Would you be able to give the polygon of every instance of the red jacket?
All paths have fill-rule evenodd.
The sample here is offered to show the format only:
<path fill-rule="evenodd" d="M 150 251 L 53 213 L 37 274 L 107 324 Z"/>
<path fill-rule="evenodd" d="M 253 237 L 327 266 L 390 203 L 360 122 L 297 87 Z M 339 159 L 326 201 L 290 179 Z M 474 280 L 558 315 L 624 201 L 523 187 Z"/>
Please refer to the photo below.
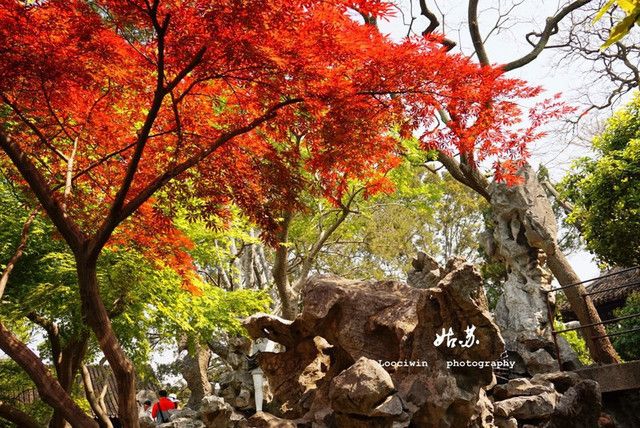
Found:
<path fill-rule="evenodd" d="M 175 403 L 167 398 L 168 397 L 161 397 L 158 402 L 155 403 L 152 409 L 152 416 L 155 420 L 157 413 L 158 415 L 158 406 L 160 406 L 160 408 L 165 414 L 166 419 L 168 420 L 169 416 L 166 412 L 171 409 L 175 409 L 176 407 Z"/>

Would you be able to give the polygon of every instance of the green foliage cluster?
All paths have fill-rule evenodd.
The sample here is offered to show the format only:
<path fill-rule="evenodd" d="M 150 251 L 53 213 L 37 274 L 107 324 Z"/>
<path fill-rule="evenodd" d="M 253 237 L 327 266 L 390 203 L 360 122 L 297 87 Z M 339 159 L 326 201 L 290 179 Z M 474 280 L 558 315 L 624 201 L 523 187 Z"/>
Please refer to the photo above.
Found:
<path fill-rule="evenodd" d="M 582 364 L 586 366 L 590 365 L 594 363 L 590 355 L 584 339 L 580 335 L 577 330 L 565 332 L 559 335 L 566 340 L 576 354 L 578 359 Z M 566 328 L 561 321 L 555 320 L 554 325 L 555 330 L 561 330 Z"/>
<path fill-rule="evenodd" d="M 424 165 L 429 156 L 407 142 L 406 159 L 387 176 L 395 188 L 391 194 L 382 193 L 369 197 L 359 197 L 351 208 L 352 213 L 326 243 L 318 255 L 314 265 L 314 271 L 331 273 L 352 278 L 403 278 L 411 267 L 411 261 L 419 250 L 438 258 L 441 263 L 453 256 L 461 256 L 472 262 L 479 262 L 478 235 L 483 228 L 482 211 L 486 204 L 479 196 L 447 174 L 434 173 L 415 165 Z M 340 214 L 340 209 L 321 198 L 309 199 L 310 212 L 294 218 L 289 237 L 292 254 L 304 254 L 317 238 L 318 234 Z M 352 183 L 352 193 L 358 190 L 358 183 Z"/>
<path fill-rule="evenodd" d="M 622 266 L 630 266 L 640 264 L 640 95 L 636 97 L 630 104 L 618 112 L 609 120 L 605 131 L 594 139 L 593 145 L 598 153 L 597 159 L 583 158 L 576 161 L 568 175 L 563 179 L 561 193 L 575 206 L 567 221 L 579 227 L 586 242 L 587 248 L 608 264 Z"/>
<path fill-rule="evenodd" d="M 640 331 L 626 333 L 611 337 L 612 344 L 622 358 L 627 361 L 637 360 L 640 359 Z M 629 315 L 640 314 L 640 292 L 634 292 L 628 297 L 624 306 L 614 311 L 615 318 Z M 640 328 L 640 318 L 629 318 L 607 326 L 607 332 L 611 334 L 634 329 Z"/>

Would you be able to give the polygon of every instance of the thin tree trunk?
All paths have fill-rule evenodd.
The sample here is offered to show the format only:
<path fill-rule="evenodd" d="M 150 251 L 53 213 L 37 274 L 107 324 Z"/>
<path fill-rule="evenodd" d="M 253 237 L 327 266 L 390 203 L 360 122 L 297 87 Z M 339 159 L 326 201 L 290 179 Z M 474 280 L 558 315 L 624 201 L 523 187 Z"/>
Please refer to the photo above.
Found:
<path fill-rule="evenodd" d="M 61 386 L 67 393 L 71 392 L 75 380 L 78 374 L 82 362 L 87 351 L 89 337 L 88 333 L 82 334 L 78 338 L 70 339 L 64 348 L 57 353 L 53 352 L 54 363 L 58 380 Z M 49 424 L 49 428 L 64 428 L 68 426 L 60 409 L 55 409 Z M 55 342 L 50 339 L 50 342 Z"/>
<path fill-rule="evenodd" d="M 114 428 L 99 397 L 95 393 L 88 369 L 85 365 L 82 365 L 81 370 L 82 379 L 86 397 L 93 412 L 98 418 L 98 422 L 101 428 Z"/>
<path fill-rule="evenodd" d="M 593 359 L 598 362 L 608 364 L 621 362 L 608 337 L 604 337 L 600 339 L 591 339 L 594 337 L 599 337 L 606 334 L 606 329 L 602 324 L 582 329 L 583 336 L 590 353 Z M 590 297 L 583 298 L 582 296 L 587 292 L 583 285 L 578 285 L 564 289 L 565 294 L 573 311 L 582 325 L 586 325 L 591 323 L 600 322 L 600 317 Z M 571 266 L 563 253 L 558 250 L 552 254 L 547 254 L 547 264 L 562 287 L 580 282 L 580 279 Z"/>
<path fill-rule="evenodd" d="M 124 427 L 131 428 L 139 428 L 138 413 L 136 398 L 135 371 L 133 365 L 124 352 L 114 333 L 108 313 L 100 297 L 97 276 L 95 260 L 88 260 L 77 257 L 77 270 L 84 318 L 94 333 L 99 345 L 116 377 L 119 414 L 119 418 Z"/>
<path fill-rule="evenodd" d="M 71 398 L 40 360 L 28 347 L 21 342 L 0 322 L 0 348 L 27 373 L 36 385 L 39 394 L 43 401 L 52 407 L 60 410 L 66 420 L 70 422 L 74 428 L 97 428 L 98 426 Z"/>
<path fill-rule="evenodd" d="M 22 256 L 27 243 L 29 230 L 39 210 L 39 209 L 33 209 L 22 227 L 20 242 L 14 254 L 7 263 L 0 277 L 0 299 L 2 298 L 10 275 L 17 262 Z"/>

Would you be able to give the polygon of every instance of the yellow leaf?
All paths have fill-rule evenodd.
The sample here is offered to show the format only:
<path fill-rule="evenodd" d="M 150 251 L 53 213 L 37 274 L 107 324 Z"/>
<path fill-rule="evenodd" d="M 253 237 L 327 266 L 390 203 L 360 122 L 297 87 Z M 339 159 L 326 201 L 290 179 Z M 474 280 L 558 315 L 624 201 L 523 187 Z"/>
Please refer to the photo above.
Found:
<path fill-rule="evenodd" d="M 607 11 L 609 9 L 614 5 L 615 0 L 609 0 L 598 12 L 594 18 L 593 21 L 594 23 L 601 19 L 602 17 Z"/>
<path fill-rule="evenodd" d="M 603 50 L 622 39 L 629 31 L 634 24 L 637 18 L 637 15 L 628 15 L 621 21 L 612 28 L 608 39 L 602 47 L 601 50 Z"/>

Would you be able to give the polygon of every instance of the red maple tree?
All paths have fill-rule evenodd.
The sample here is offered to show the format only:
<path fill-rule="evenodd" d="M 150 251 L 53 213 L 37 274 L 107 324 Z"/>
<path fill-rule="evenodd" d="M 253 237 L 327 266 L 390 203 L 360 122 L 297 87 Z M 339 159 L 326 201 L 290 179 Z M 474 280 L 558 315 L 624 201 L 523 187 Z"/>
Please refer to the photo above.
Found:
<path fill-rule="evenodd" d="M 396 130 L 404 137 L 419 132 L 425 145 L 455 152 L 480 154 L 470 164 L 494 157 L 498 174 L 510 178 L 514 165 L 526 155 L 526 145 L 538 136 L 539 120 L 559 112 L 555 105 L 544 114 L 535 111 L 524 132 L 516 131 L 522 112 L 515 100 L 537 96 L 540 90 L 504 77 L 498 68 L 482 67 L 461 56 L 448 53 L 436 37 L 411 39 L 396 44 L 356 18 L 356 11 L 366 17 L 383 17 L 392 10 L 387 2 L 376 0 L 241 0 L 52 0 L 34 1 L 0 0 L 0 148 L 0 167 L 35 196 L 75 255 L 84 316 L 117 378 L 120 419 L 126 427 L 138 427 L 134 369 L 115 337 L 97 285 L 96 260 L 116 229 L 129 218 L 148 227 L 147 234 L 132 226 L 121 230 L 133 239 L 153 241 L 153 233 L 164 234 L 166 219 L 152 207 L 155 192 L 170 185 L 166 198 L 198 197 L 204 204 L 202 217 L 223 213 L 228 202 L 235 203 L 268 233 L 278 229 L 275 213 L 296 205 L 298 191 L 305 185 L 302 170 L 319 177 L 332 197 L 339 198 L 349 178 L 378 181 L 393 164 L 398 148 Z M 45 402 L 61 410 L 71 424 L 84 427 L 96 424 L 69 398 L 39 359 L 0 324 L 0 348 L 20 364 L 34 380 Z M 443 110 L 451 115 L 445 126 L 438 118 Z M 165 235 L 164 244 L 180 237 Z M 186 261 L 177 256 L 176 265 Z"/>

